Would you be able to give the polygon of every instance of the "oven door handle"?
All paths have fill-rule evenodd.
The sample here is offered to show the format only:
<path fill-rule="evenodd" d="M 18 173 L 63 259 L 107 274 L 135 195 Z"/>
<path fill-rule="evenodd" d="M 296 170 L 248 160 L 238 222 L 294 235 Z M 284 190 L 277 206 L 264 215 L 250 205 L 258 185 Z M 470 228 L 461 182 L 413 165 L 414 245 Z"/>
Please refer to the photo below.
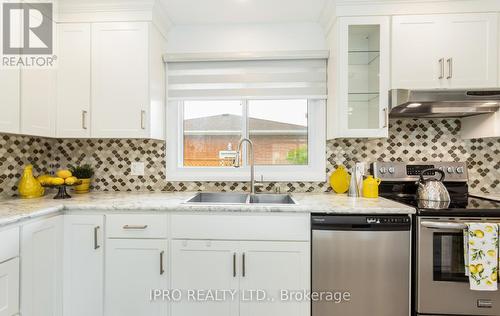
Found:
<path fill-rule="evenodd" d="M 458 230 L 462 230 L 466 228 L 468 226 L 464 223 L 454 222 L 447 222 L 427 221 L 421 221 L 421 226 L 432 229 L 443 229 Z"/>

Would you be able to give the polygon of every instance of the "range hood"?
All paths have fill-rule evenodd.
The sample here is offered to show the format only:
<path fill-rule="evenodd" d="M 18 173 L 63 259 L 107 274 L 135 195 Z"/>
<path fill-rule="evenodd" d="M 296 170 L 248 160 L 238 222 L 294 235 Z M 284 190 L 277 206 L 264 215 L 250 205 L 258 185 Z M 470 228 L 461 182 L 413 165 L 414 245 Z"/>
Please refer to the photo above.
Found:
<path fill-rule="evenodd" d="M 500 107 L 500 89 L 485 89 L 453 90 L 449 89 L 417 90 L 396 89 L 389 91 L 390 117 L 414 117 L 429 118 L 464 117 L 496 112 Z"/>

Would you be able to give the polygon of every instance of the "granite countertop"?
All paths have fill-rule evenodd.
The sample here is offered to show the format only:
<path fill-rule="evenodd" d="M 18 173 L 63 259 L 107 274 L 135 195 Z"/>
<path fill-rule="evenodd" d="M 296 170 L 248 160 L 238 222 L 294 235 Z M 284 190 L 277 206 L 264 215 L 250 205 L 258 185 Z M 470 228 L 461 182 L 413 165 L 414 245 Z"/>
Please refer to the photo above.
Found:
<path fill-rule="evenodd" d="M 28 200 L 16 199 L 8 199 L 0 202 L 0 226 L 10 224 L 29 219 L 50 214 L 67 211 L 158 211 L 237 212 L 291 212 L 314 213 L 351 214 L 415 214 L 415 208 L 382 198 L 373 199 L 363 198 L 353 198 L 333 193 L 303 193 L 291 194 L 299 205 L 212 205 L 203 204 L 197 205 L 183 203 L 198 192 L 150 193 L 116 192 L 100 192 L 81 195 L 74 194 L 72 199 L 62 200 L 52 200 L 52 195 L 37 199 Z"/>
<path fill-rule="evenodd" d="M 470 195 L 481 198 L 493 200 L 498 201 L 500 202 L 500 193 L 476 193 L 472 192 L 474 193 L 470 193 Z"/>

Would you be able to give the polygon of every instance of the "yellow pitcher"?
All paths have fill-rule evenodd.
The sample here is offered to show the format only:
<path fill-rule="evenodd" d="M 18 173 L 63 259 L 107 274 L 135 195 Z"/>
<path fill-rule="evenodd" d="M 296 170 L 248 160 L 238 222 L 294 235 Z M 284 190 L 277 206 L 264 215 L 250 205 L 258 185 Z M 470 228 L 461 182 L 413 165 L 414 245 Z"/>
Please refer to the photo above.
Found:
<path fill-rule="evenodd" d="M 44 188 L 42 187 L 40 183 L 33 175 L 33 165 L 27 165 L 24 170 L 18 185 L 18 189 L 20 197 L 28 199 L 33 198 L 37 198 L 43 196 L 44 192 Z"/>
<path fill-rule="evenodd" d="M 370 175 L 363 181 L 362 195 L 366 198 L 378 198 L 379 194 L 378 195 L 379 189 L 378 189 L 380 182 L 381 184 L 381 179 L 377 178 L 373 178 L 373 177 L 374 176 Z"/>

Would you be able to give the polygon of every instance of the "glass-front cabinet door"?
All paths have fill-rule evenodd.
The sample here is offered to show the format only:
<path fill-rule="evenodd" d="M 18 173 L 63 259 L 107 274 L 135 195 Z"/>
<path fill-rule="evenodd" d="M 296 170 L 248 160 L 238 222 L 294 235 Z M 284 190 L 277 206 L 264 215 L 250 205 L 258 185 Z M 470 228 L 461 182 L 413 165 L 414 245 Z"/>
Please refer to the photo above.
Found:
<path fill-rule="evenodd" d="M 335 97 L 329 100 L 332 104 L 329 115 L 329 123 L 337 125 L 329 130 L 329 138 L 346 137 L 388 137 L 388 102 L 390 65 L 389 61 L 390 37 L 389 28 L 390 22 L 389 17 L 343 17 L 338 19 L 337 32 L 337 53 L 335 57 L 337 66 L 335 75 L 337 79 L 337 85 L 329 88 L 337 89 L 332 93 Z"/>

